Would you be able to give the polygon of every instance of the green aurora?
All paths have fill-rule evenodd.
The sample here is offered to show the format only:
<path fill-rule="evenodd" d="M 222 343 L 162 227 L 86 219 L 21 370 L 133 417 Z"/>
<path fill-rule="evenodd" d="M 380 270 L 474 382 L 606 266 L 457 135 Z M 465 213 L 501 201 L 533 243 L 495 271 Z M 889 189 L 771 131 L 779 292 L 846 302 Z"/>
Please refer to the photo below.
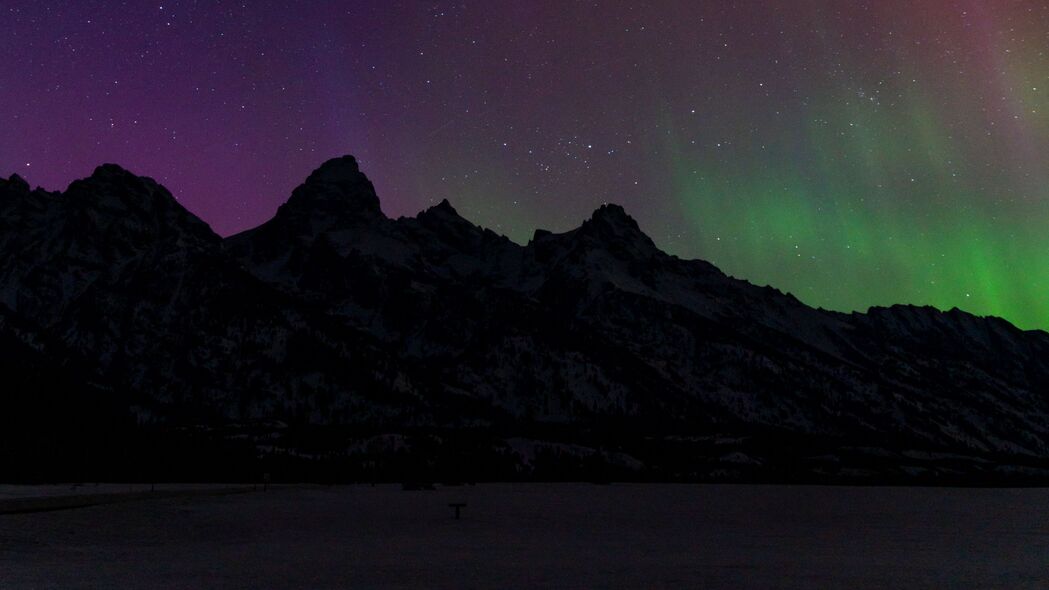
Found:
<path fill-rule="evenodd" d="M 610 0 L 599 2 L 490 2 L 479 3 L 249 3 L 209 20 L 207 7 L 72 3 L 57 11 L 47 3 L 16 2 L 11 9 L 15 27 L 0 42 L 0 109 L 7 141 L 0 141 L 0 174 L 21 173 L 32 183 L 58 190 L 106 160 L 156 178 L 222 235 L 264 223 L 317 163 L 349 152 L 358 157 L 390 216 L 413 215 L 446 197 L 465 218 L 525 244 L 538 227 L 560 232 L 576 227 L 604 202 L 620 203 L 661 248 L 684 258 L 706 258 L 734 276 L 789 291 L 808 304 L 846 312 L 893 304 L 929 305 L 1003 317 L 1021 327 L 1049 329 L 1049 3 L 1039 0 Z M 173 36 L 198 17 L 211 28 Z"/>

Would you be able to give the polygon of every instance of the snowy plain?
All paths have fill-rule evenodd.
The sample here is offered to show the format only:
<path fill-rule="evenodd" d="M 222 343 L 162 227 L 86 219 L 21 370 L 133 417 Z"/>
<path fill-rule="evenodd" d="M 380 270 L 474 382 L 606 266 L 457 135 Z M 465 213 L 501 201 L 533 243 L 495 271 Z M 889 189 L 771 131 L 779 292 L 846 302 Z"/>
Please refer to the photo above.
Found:
<path fill-rule="evenodd" d="M 439 488 L 435 491 L 403 491 L 400 486 L 287 487 L 229 495 L 186 495 L 48 512 L 0 515 L 0 588 L 734 588 L 1043 588 L 1049 586 L 1049 489 L 993 489 L 641 484 L 489 484 Z M 453 519 L 450 503 L 466 502 L 460 521 Z"/>

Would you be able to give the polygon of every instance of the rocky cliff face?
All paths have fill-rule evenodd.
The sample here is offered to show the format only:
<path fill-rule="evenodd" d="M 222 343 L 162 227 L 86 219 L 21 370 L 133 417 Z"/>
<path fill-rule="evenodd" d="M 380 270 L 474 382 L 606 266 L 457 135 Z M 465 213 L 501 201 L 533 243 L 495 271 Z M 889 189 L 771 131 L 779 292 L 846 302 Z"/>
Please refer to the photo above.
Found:
<path fill-rule="evenodd" d="M 473 477 L 573 476 L 597 469 L 632 477 L 838 481 L 1032 481 L 1049 472 L 1049 334 L 1019 330 L 1002 320 L 903 305 L 847 315 L 809 308 L 788 294 L 728 277 L 708 263 L 663 254 L 621 207 L 606 204 L 576 230 L 560 234 L 541 231 L 524 247 L 464 220 L 447 201 L 410 218 L 387 219 L 371 184 L 349 156 L 326 162 L 303 183 L 268 223 L 222 241 L 156 183 L 108 164 L 60 194 L 34 190 L 17 176 L 0 183 L 0 305 L 22 328 L 12 339 L 55 342 L 59 351 L 31 354 L 89 375 L 102 390 L 118 392 L 137 421 L 161 427 L 225 429 L 264 424 L 270 427 L 228 434 L 253 441 L 254 456 L 291 455 L 322 461 L 337 459 L 356 476 L 394 456 L 413 457 L 410 469 L 436 469 L 475 456 Z M 300 434 L 325 428 L 323 442 Z"/>

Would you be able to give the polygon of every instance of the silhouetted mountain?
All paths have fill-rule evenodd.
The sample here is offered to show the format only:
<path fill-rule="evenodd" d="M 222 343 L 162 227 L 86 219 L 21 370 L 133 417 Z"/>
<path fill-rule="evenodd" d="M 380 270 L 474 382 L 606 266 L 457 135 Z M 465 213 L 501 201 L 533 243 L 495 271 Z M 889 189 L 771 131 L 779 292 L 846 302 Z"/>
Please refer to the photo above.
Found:
<path fill-rule="evenodd" d="M 728 277 L 711 264 L 664 254 L 619 205 L 604 205 L 576 230 L 558 234 L 539 230 L 524 247 L 462 218 L 446 200 L 413 218 L 387 219 L 372 186 L 350 155 L 327 162 L 311 174 L 269 222 L 223 241 L 155 182 L 107 164 L 60 194 L 31 189 L 19 176 L 0 181 L 0 349 L 8 355 L 2 369 L 12 387 L 0 409 L 34 424 L 75 411 L 119 436 L 114 444 L 94 444 L 94 461 L 116 473 L 137 461 L 190 478 L 234 468 L 240 477 L 268 469 L 289 478 L 610 478 L 760 481 L 1031 483 L 1049 481 L 1049 334 L 962 312 L 903 306 L 846 314 L 812 309 L 788 294 Z M 5 462 L 32 455 L 48 444 L 27 429 L 5 444 Z M 51 445 L 44 457 L 59 469 L 93 469 Z M 151 442 L 133 459 L 109 460 L 120 439 Z M 100 428 L 77 428 L 74 439 L 101 440 Z"/>

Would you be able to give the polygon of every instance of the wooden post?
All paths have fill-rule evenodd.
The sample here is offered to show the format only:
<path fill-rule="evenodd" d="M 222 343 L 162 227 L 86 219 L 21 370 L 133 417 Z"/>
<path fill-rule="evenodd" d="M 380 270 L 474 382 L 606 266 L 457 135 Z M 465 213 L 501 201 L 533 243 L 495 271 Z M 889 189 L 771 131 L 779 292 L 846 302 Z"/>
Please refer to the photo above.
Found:
<path fill-rule="evenodd" d="M 459 520 L 460 518 L 460 510 L 467 505 L 465 503 L 451 503 L 447 506 L 454 508 L 454 519 Z"/>

